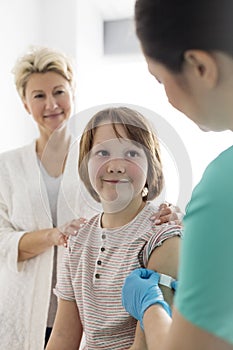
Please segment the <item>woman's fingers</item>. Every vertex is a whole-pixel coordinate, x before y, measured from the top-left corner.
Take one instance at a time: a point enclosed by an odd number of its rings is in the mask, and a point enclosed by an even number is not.
[[[179,208],[179,207],[171,205],[172,204],[163,203],[159,206],[159,210],[158,212],[153,214],[151,218],[155,225],[160,225],[164,223],[182,225],[182,222],[183,214]]]
[[[86,219],[84,218],[80,218],[78,219],[74,219],[70,222],[65,224],[58,228],[58,229],[63,235],[68,236],[72,235],[76,235],[81,227],[86,223]]]

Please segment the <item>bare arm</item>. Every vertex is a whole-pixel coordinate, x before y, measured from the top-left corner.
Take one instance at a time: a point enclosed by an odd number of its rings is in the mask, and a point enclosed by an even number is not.
[[[60,232],[57,228],[46,229],[30,232],[25,233],[21,238],[19,242],[18,249],[18,261],[24,261],[32,258],[42,253],[52,246],[56,245],[60,245],[65,243],[65,238]]]
[[[149,260],[147,267],[152,270],[168,275],[176,279],[177,278],[178,268],[179,250],[180,242],[181,238],[177,236],[178,237],[173,237],[166,240],[161,246],[156,248],[152,253]],[[139,350],[147,349],[146,338],[145,340],[145,335],[140,326],[139,321],[136,330],[134,343],[131,349],[134,350],[141,349]],[[164,286],[160,286],[163,293],[165,299],[171,306],[173,303],[174,292],[169,288]]]
[[[147,350],[147,346],[144,332],[143,331],[140,326],[140,324],[138,321],[135,333],[135,337],[133,345],[128,349],[130,350]]]
[[[46,350],[78,350],[81,340],[83,331],[79,315],[79,312],[75,301],[68,301],[59,299],[57,312],[52,332],[49,341],[47,345]]]
[[[80,219],[75,219],[65,224],[58,228],[52,228],[46,229],[30,232],[25,233],[21,238],[19,242],[18,251],[18,262],[23,261],[34,257],[42,253],[52,246],[65,245],[66,247],[68,236],[77,234],[79,229],[85,222],[85,218],[78,218]]]
[[[233,346],[217,337],[195,326],[183,318],[176,309],[174,309],[173,316],[173,322],[160,305],[153,305],[148,309],[146,310],[143,320],[148,350],[220,350],[233,350]]]
[[[156,304],[148,308],[145,313],[143,319],[144,328],[146,341],[148,350],[165,350],[164,346],[165,341],[168,336],[172,320],[171,319],[163,308],[160,305]]]
[[[179,250],[181,241],[180,237],[176,236],[168,239],[159,247],[156,248],[152,253],[149,260],[147,268],[170,276],[177,279],[178,270],[179,256]],[[164,296],[164,298],[169,304],[171,306],[173,302],[174,292],[169,288],[164,286],[160,286]]]

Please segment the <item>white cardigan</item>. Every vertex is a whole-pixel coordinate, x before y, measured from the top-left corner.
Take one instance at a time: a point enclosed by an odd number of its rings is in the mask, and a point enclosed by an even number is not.
[[[0,348],[6,350],[42,350],[44,346],[44,341],[50,295],[53,259],[53,249],[51,248],[36,257],[20,263],[17,262],[18,254],[18,244],[20,239],[25,232],[52,227],[52,221],[46,189],[39,167],[35,150],[35,142],[29,145],[0,155]],[[58,196],[57,212],[58,226],[80,216],[88,218],[98,211],[98,207],[85,190],[79,179],[77,166],[78,156],[78,146],[75,141],[70,148]],[[58,253],[58,267],[61,260],[61,256],[64,248],[59,246]]]

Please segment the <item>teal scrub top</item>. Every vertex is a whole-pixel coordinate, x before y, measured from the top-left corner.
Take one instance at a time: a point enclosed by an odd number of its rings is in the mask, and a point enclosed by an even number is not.
[[[191,200],[187,207],[186,214],[184,220],[184,238],[182,243],[181,256],[179,275],[179,284],[175,299],[175,305],[178,310],[186,320],[206,331],[233,344],[233,147],[230,147],[216,158],[207,168],[200,182],[196,187],[193,192]]]

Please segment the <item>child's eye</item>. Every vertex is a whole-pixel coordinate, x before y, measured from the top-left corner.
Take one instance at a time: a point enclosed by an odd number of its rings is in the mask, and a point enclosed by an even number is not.
[[[139,156],[139,152],[138,152],[134,150],[130,150],[132,151],[128,151],[126,154],[127,157],[134,158]]]
[[[109,152],[105,150],[100,150],[96,152],[96,155],[100,156],[105,157],[109,156]]]

